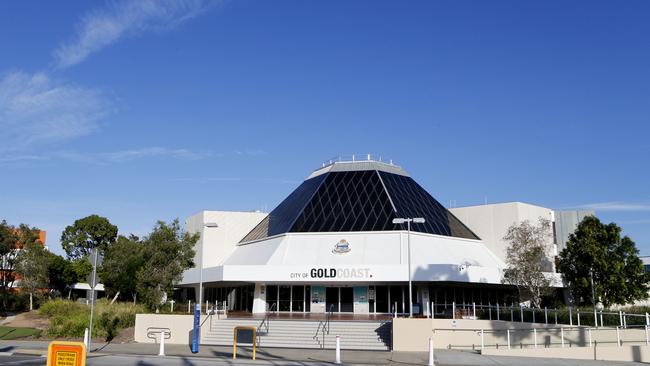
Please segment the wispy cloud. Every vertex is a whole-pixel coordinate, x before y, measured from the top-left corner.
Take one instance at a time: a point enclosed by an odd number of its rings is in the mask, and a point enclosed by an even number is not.
[[[57,151],[40,154],[22,154],[0,156],[0,163],[7,163],[23,161],[47,161],[60,160],[96,164],[104,164],[125,162],[142,159],[164,158],[180,160],[199,160],[214,156],[209,152],[198,152],[187,149],[172,149],[160,147],[145,147],[147,148],[132,149],[110,152],[92,153],[73,151]]]
[[[576,209],[587,209],[599,211],[631,211],[635,212],[642,211],[650,211],[650,203],[646,202],[634,202],[612,201],[613,202],[608,202],[592,203],[570,207]]]
[[[157,31],[171,29],[200,14],[215,5],[218,1],[198,0],[142,0],[138,1],[122,1],[110,4],[104,8],[90,13],[83,17],[77,26],[77,33],[74,40],[62,44],[54,50],[54,56],[57,67],[64,68],[77,64],[85,60],[90,54],[98,51],[116,42],[125,37],[135,36],[145,31]]]
[[[112,107],[112,102],[100,92],[96,90],[53,79],[43,73],[30,74],[19,71],[6,73],[0,80],[0,150],[20,150],[36,143],[41,143],[64,140],[89,134],[97,129],[99,120],[108,114]]]

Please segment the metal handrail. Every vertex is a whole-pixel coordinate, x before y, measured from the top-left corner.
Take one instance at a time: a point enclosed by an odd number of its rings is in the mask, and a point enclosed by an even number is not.
[[[320,320],[317,329],[312,339],[317,340],[318,340],[319,332],[322,332],[322,339],[321,348],[324,348],[325,340],[325,334],[329,335],[330,327],[330,323],[331,317],[333,314],[333,310],[334,304],[330,304],[329,312],[326,312],[326,316],[325,320]]]
[[[202,327],[205,322],[215,314],[214,308],[213,310],[211,310],[205,315],[207,315],[206,317],[200,325],[199,328]]]
[[[330,325],[330,320],[333,313],[333,310],[334,304],[331,304],[329,310],[329,311],[326,315],[326,321],[325,325],[327,330],[327,334],[329,335]]]
[[[267,334],[269,331],[270,315],[272,311],[273,311],[277,304],[275,303],[273,303],[269,309],[267,311],[264,318],[258,327],[258,329],[262,329],[263,326],[265,326],[266,332]]]

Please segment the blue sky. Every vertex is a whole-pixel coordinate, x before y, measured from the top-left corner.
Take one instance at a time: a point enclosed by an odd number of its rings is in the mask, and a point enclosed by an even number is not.
[[[371,153],[395,160],[443,204],[469,205],[487,202],[523,201],[554,208],[595,208],[602,220],[618,222],[644,253],[650,255],[650,142],[650,3],[646,1],[611,2],[587,1],[216,1],[176,1],[108,2],[3,2],[0,6],[0,216],[14,224],[24,222],[48,230],[48,245],[60,254],[59,232],[78,218],[95,213],[109,217],[124,233],[146,234],[157,220],[183,219],[203,209],[240,210],[272,209],[323,161],[340,154]]]

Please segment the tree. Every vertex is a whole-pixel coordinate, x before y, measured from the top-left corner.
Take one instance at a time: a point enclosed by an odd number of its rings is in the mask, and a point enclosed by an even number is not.
[[[44,248],[40,242],[29,241],[24,244],[16,258],[16,262],[15,271],[20,277],[19,283],[21,288],[28,291],[30,296],[30,311],[33,310],[33,295],[40,289],[47,288],[49,279],[48,275],[49,257]]]
[[[542,298],[550,292],[552,279],[545,273],[553,270],[547,254],[548,244],[551,233],[550,221],[541,217],[535,226],[526,220],[518,224],[513,224],[508,230],[504,238],[510,244],[507,248],[506,262],[508,266],[504,272],[503,282],[517,287],[521,299],[529,299],[532,307],[540,307]]]
[[[132,235],[129,237],[119,236],[116,242],[107,249],[105,253],[102,266],[100,270],[100,276],[107,292],[107,295],[112,296],[115,294],[129,294],[135,303],[137,292],[137,276],[138,272],[142,267],[145,261],[144,254],[143,245],[137,236]]]
[[[61,244],[69,259],[79,259],[88,256],[94,248],[98,248],[100,252],[104,251],[116,240],[118,229],[115,225],[112,225],[108,219],[97,215],[91,215],[75,221],[73,225],[66,227],[61,237]]]
[[[604,224],[597,217],[587,216],[578,226],[574,233],[570,235],[565,249],[561,250],[558,267],[574,298],[581,304],[592,304],[592,300],[596,301],[601,301],[607,306],[614,304],[623,304],[648,298],[648,285],[650,274],[645,273],[634,242],[627,236],[621,237],[622,229],[614,223]],[[591,273],[593,269],[594,290],[596,298],[592,299],[591,282]]]
[[[0,222],[0,289],[3,292],[7,291],[8,287],[13,283],[14,279],[13,273],[17,244],[18,240],[17,229],[10,225],[4,220]]]
[[[195,253],[193,248],[199,238],[198,234],[191,235],[181,230],[178,218],[169,224],[159,220],[151,233],[143,239],[145,263],[137,273],[137,291],[144,303],[154,310],[160,305],[166,294],[172,292],[174,285],[180,281],[184,271],[194,266],[193,259]]]
[[[48,271],[49,287],[62,293],[72,285],[79,281],[73,262],[53,253],[49,253]]]

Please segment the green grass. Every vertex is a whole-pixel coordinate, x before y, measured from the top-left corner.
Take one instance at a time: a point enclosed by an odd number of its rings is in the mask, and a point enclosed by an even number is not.
[[[0,340],[10,340],[28,337],[39,337],[41,333],[41,330],[33,328],[8,327],[0,326]]]

